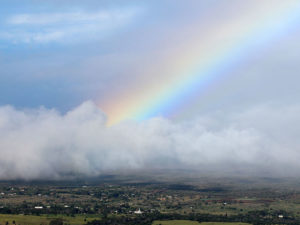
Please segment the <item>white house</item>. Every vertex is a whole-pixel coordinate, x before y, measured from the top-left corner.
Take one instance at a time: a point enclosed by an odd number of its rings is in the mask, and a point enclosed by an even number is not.
[[[136,214],[142,214],[143,213],[140,209],[140,208],[137,210],[133,212]]]

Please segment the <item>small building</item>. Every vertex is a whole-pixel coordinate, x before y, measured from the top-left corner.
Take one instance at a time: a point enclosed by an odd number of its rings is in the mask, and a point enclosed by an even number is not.
[[[133,212],[136,214],[142,214],[143,213],[140,209],[140,208],[137,210]]]

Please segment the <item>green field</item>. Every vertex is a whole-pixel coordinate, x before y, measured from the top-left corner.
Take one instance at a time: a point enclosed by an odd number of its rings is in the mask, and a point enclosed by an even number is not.
[[[16,225],[49,225],[49,222],[53,219],[57,218],[61,218],[63,219],[65,223],[72,225],[82,225],[89,221],[96,219],[102,219],[99,217],[91,215],[81,216],[72,217],[63,215],[59,216],[49,215],[34,216],[30,215],[16,215],[4,214],[0,214],[0,225],[3,225],[7,222],[12,225],[14,220]],[[249,225],[251,224],[241,223],[211,222],[207,222],[199,223],[195,221],[183,220],[169,220],[167,221],[155,221],[154,220],[153,225],[160,225],[158,224],[165,225]]]
[[[93,215],[89,216],[88,215],[84,216],[77,216],[73,217],[62,215],[61,216],[57,215],[43,215],[39,216],[25,215],[18,215],[0,214],[0,225],[6,224],[6,222],[10,222],[8,223],[12,225],[14,220],[16,225],[49,225],[49,222],[53,219],[58,218],[62,218],[67,224],[74,225],[82,225],[89,221],[96,219],[100,219],[100,217],[94,216]],[[87,219],[86,220],[86,221],[83,220]]]
[[[243,223],[236,223],[218,222],[206,222],[200,223],[195,221],[183,220],[169,220],[167,221],[154,221],[153,225],[160,225],[158,224],[165,225],[249,225],[251,224]]]

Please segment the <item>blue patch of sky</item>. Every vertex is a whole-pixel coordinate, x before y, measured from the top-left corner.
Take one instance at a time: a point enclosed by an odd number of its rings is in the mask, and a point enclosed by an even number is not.
[[[37,107],[41,105],[48,107],[56,107],[63,111],[75,106],[85,100],[90,99],[89,92],[83,91],[89,88],[89,81],[84,79],[84,74],[77,76],[72,74],[78,65],[86,58],[110,53],[117,50],[114,42],[127,39],[124,35],[128,35],[132,30],[142,26],[143,16],[140,14],[129,23],[122,26],[104,30],[99,38],[98,32],[92,39],[89,32],[82,34],[81,39],[73,42],[66,40],[60,41],[36,42],[32,41],[27,43],[20,40],[13,41],[13,39],[0,37],[0,105],[12,104],[17,107]],[[68,25],[61,21],[58,23],[42,25],[44,24],[11,24],[8,20],[14,16],[24,14],[36,15],[41,14],[83,12],[87,14],[107,10],[139,8],[143,9],[144,4],[133,2],[126,4],[117,4],[105,3],[97,1],[85,1],[84,5],[81,1],[21,1],[12,0],[1,2],[0,13],[0,31],[10,33],[18,38],[17,34],[24,32],[40,32],[47,27],[65,29]],[[75,21],[74,26],[78,25]],[[79,38],[75,36],[74,39]]]

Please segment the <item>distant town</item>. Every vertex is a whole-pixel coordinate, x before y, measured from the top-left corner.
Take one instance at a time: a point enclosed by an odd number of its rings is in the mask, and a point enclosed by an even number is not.
[[[215,221],[241,222],[253,224],[300,224],[300,187],[296,184],[286,186],[280,181],[281,186],[273,188],[274,181],[260,179],[244,180],[227,179],[203,181],[199,182],[193,180],[185,183],[173,181],[169,182],[139,182],[132,180],[119,182],[113,179],[96,184],[84,184],[52,182],[35,184],[21,183],[16,184],[2,182],[0,188],[0,214],[0,224],[7,224],[3,215],[18,216],[23,215],[23,217],[33,216],[41,218],[40,224],[48,225],[52,220],[62,218],[63,224],[105,224],[105,220],[116,221],[111,224],[127,224],[122,219],[127,218],[128,225],[134,223],[138,220],[140,224],[151,224],[158,220],[165,220],[176,219],[203,222]]]

